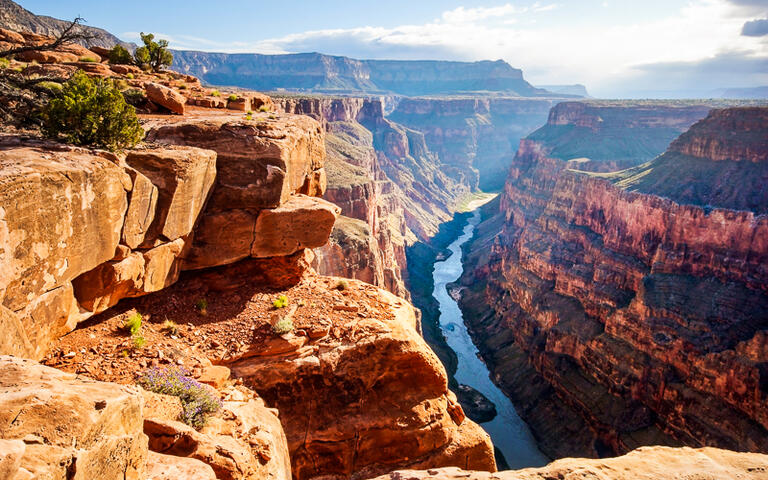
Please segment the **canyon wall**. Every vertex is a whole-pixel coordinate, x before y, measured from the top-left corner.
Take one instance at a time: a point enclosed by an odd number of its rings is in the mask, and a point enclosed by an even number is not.
[[[503,61],[454,62],[450,61],[414,61],[358,60],[347,57],[326,55],[319,53],[303,53],[278,55],[214,53],[191,51],[174,51],[174,69],[200,77],[206,83],[217,85],[227,85],[265,91],[282,90],[333,94],[346,93],[386,93],[402,95],[427,95],[475,92],[503,92],[509,95],[528,96],[540,96],[549,94],[545,90],[535,88],[524,80],[522,72]]]
[[[530,138],[522,141],[496,211],[490,209],[471,247],[461,303],[476,341],[502,388],[514,401],[545,452],[552,456],[615,454],[648,444],[709,446],[752,451],[768,451],[766,349],[768,221],[759,209],[749,209],[755,200],[762,205],[760,189],[751,189],[750,175],[766,176],[764,134],[768,129],[764,108],[715,110],[674,142],[667,153],[644,165],[621,172],[588,174],[567,169],[569,163],[552,155],[553,145]],[[711,174],[689,189],[685,179],[698,167]],[[594,119],[576,115],[566,122],[588,124]],[[732,125],[727,136],[709,136],[724,125]],[[561,123],[554,109],[549,122]],[[697,198],[688,191],[710,192]],[[721,195],[725,184],[732,195]]]
[[[456,181],[467,185],[474,189],[497,190],[501,188],[519,140],[546,122],[548,112],[556,100],[548,99],[526,99],[510,97],[501,98],[487,97],[457,97],[453,98],[408,98],[400,100],[388,118],[405,126],[423,133],[428,148],[440,158],[444,171]]]
[[[317,250],[316,266],[320,273],[356,278],[381,286],[405,298],[410,297],[404,281],[406,274],[406,246],[431,237],[438,231],[438,225],[449,219],[460,197],[468,192],[467,186],[454,181],[442,171],[440,159],[428,149],[421,134],[389,121],[383,115],[383,99],[348,98],[277,97],[273,99],[280,110],[310,116],[321,122],[327,131],[326,146],[328,153],[327,171],[328,185],[325,198],[342,207],[342,217],[335,227],[328,245]]]

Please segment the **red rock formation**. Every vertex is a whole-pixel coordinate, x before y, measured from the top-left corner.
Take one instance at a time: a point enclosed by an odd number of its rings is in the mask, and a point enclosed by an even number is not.
[[[560,459],[545,467],[493,473],[475,472],[452,468],[433,469],[426,471],[398,471],[376,478],[375,480],[449,480],[457,479],[474,480],[546,480],[557,479],[580,480],[607,479],[614,480],[666,480],[672,478],[697,478],[709,480],[762,480],[768,471],[768,456],[754,453],[739,453],[711,448],[691,449],[692,448],[643,447],[621,457],[596,460],[579,458]]]
[[[716,446],[749,451],[768,451],[768,393],[765,380],[765,335],[768,306],[768,218],[753,212],[717,208],[717,185],[731,178],[725,168],[709,178],[710,206],[685,205],[653,194],[650,185],[645,193],[626,191],[624,171],[604,178],[567,171],[565,162],[548,156],[548,147],[530,140],[523,141],[500,202],[499,214],[491,222],[502,222],[501,233],[475,240],[474,271],[463,279],[468,288],[461,303],[470,314],[473,331],[503,388],[514,398],[546,451],[553,455],[580,453],[590,455],[627,451],[641,445],[660,443]],[[676,168],[664,158],[681,150],[692,151],[687,139],[706,138],[712,125],[751,125],[730,132],[735,144],[720,143],[717,150],[747,160],[761,145],[741,144],[745,132],[766,131],[765,111],[717,110],[674,143],[671,151],[649,164],[659,171]],[[572,431],[578,447],[562,445],[558,438]],[[482,311],[479,302],[490,304],[492,312]],[[693,139],[693,145],[713,144]],[[685,177],[670,171],[669,176]]]

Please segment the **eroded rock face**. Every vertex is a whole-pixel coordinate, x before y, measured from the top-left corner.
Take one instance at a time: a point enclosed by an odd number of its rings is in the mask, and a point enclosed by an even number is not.
[[[465,418],[455,398],[448,392],[446,372],[439,361],[416,331],[417,320],[412,306],[388,293],[392,312],[390,321],[368,320],[364,315],[352,330],[335,333],[334,338],[341,336],[345,340],[320,340],[316,346],[306,345],[306,337],[296,337],[304,344],[293,344],[286,340],[282,347],[261,345],[238,356],[223,359],[235,375],[253,387],[267,402],[280,410],[290,449],[294,477],[300,480],[325,475],[364,478],[402,466],[474,465],[476,469],[495,471],[490,439],[480,427]]]
[[[172,89],[155,83],[147,83],[144,87],[146,92],[147,98],[151,101],[177,114],[184,115],[185,111],[185,105],[186,101],[185,97]]]
[[[0,356],[0,387],[4,393],[0,397],[0,442],[5,459],[0,458],[0,471],[9,474],[3,478],[25,479],[29,478],[64,479],[122,478],[138,480],[143,479],[147,454],[147,438],[142,432],[142,397],[136,390],[114,384],[93,381],[34,363],[8,356]]]
[[[522,142],[496,215],[487,222],[501,224],[501,231],[475,239],[462,304],[486,360],[533,430],[544,451],[552,456],[603,455],[651,444],[711,446],[750,451],[768,451],[768,422],[764,364],[768,279],[765,267],[768,261],[768,219],[752,211],[718,208],[717,185],[732,175],[725,162],[706,160],[713,169],[708,179],[709,206],[684,205],[652,193],[651,186],[643,193],[631,192],[631,170],[614,174],[609,180],[566,170],[566,162],[547,156],[547,146],[529,139]],[[686,163],[664,161],[668,153],[651,162],[651,168],[669,178],[685,177]],[[680,139],[707,134],[698,127],[711,123],[709,119],[696,125]],[[710,117],[743,115],[739,109],[715,111]],[[740,129],[730,134],[737,141],[744,140]],[[574,440],[566,445],[561,440],[565,435]]]
[[[456,479],[479,480],[547,480],[552,478],[575,480],[601,479],[620,480],[665,480],[671,478],[694,478],[704,480],[761,480],[768,472],[768,456],[754,453],[739,453],[711,448],[693,449],[689,448],[643,447],[621,457],[598,460],[578,459],[571,458],[558,460],[545,467],[493,473],[475,472],[452,468],[433,469],[425,471],[398,471],[376,478],[376,480],[443,480]]]

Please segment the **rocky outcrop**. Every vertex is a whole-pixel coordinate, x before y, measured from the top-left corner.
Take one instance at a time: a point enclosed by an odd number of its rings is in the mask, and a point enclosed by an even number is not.
[[[283,90],[304,92],[343,93],[386,93],[404,95],[427,95],[478,92],[503,92],[510,95],[529,96],[547,95],[546,91],[534,87],[524,80],[521,70],[513,68],[504,61],[454,62],[444,61],[411,61],[357,60],[352,58],[311,53],[279,55],[210,53],[195,51],[174,51],[174,69],[198,76],[206,82],[215,85],[229,85],[263,91]]]
[[[651,444],[707,446],[753,451],[768,451],[768,425],[764,366],[768,279],[764,267],[768,261],[767,219],[753,210],[731,210],[717,193],[734,178],[728,162],[697,158],[710,174],[698,188],[711,193],[703,206],[680,203],[650,182],[643,193],[633,192],[629,171],[607,175],[590,175],[567,170],[567,162],[550,156],[550,146],[531,139],[522,141],[495,216],[486,221],[501,228],[474,239],[462,303],[474,336],[502,388],[512,397],[543,448],[550,456],[605,455]],[[709,127],[739,116],[742,127],[730,131],[736,153],[753,151],[739,146],[755,131],[766,130],[759,110],[717,109],[676,141],[670,151],[649,164],[662,178],[684,179],[689,165],[664,159],[679,152],[687,138],[704,138]],[[575,440],[567,445],[560,441],[566,434]],[[761,191],[741,191],[746,199]],[[755,165],[746,156],[738,165]],[[731,148],[722,143],[719,152]]]
[[[552,478],[574,480],[606,479],[615,480],[665,480],[671,478],[694,478],[702,480],[761,480],[768,472],[768,456],[754,453],[739,453],[711,448],[692,449],[688,448],[676,449],[665,447],[643,447],[621,457],[600,460],[578,459],[564,459],[558,460],[543,468],[517,470],[494,473],[474,472],[452,468],[433,469],[425,471],[396,471],[375,480],[445,480],[456,479],[479,480],[548,480]]]
[[[15,479],[45,478],[53,480],[107,478],[143,479],[147,454],[147,439],[142,430],[142,397],[137,390],[114,384],[93,381],[14,357],[0,355],[0,471],[4,478]]]
[[[417,320],[412,307],[394,296],[378,292],[392,313],[374,320],[363,314],[351,324],[335,323],[332,332],[320,332],[316,346],[309,346],[306,337],[298,337],[299,342],[284,342],[279,346],[264,345],[224,360],[234,374],[256,389],[267,402],[280,410],[291,453],[294,478],[302,479],[328,475],[362,478],[391,470],[394,465],[422,466],[437,465],[472,465],[481,470],[495,470],[489,437],[477,425],[465,419],[455,397],[448,390],[445,369],[416,331]],[[363,311],[359,304],[346,307],[353,313]],[[363,284],[356,283],[352,289],[367,289]]]
[[[544,123],[555,100],[545,99],[538,100],[515,98],[462,97],[458,98],[413,98],[400,100],[388,118],[409,128],[421,132],[430,151],[434,152],[440,160],[442,170],[456,181],[468,186],[472,189],[497,190],[501,188],[519,140]]]
[[[632,167],[648,161],[665,151],[670,142],[696,122],[706,116],[713,105],[699,102],[673,103],[662,101],[598,101],[561,102],[552,109],[545,125],[531,134],[526,138],[546,148],[549,157],[569,162],[569,168],[586,171],[608,172]]]

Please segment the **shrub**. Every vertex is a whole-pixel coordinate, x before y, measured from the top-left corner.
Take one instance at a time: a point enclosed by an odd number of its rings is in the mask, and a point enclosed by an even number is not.
[[[173,60],[173,56],[168,49],[168,40],[162,40],[154,41],[154,34],[145,34],[142,32],[140,36],[144,46],[137,48],[134,55],[136,64],[146,69],[150,69],[156,72],[161,71],[164,67],[172,65]]]
[[[178,333],[178,327],[176,323],[170,320],[166,319],[162,325],[161,329],[166,332],[170,335],[177,335]]]
[[[245,115],[245,119],[250,121],[251,119],[252,121],[253,117],[252,113],[248,113]]]
[[[95,58],[86,56],[79,58],[79,62],[90,63],[98,63],[98,62]]]
[[[125,320],[123,325],[123,329],[129,332],[132,336],[139,334],[142,326],[142,314],[136,312],[131,315]]]
[[[208,303],[206,299],[205,298],[201,298],[196,302],[196,306],[201,315],[206,315],[207,313]]]
[[[129,89],[122,91],[122,94],[128,104],[137,107],[143,105],[146,101],[146,95],[144,90],[140,89]]]
[[[273,325],[272,328],[273,333],[277,335],[282,335],[290,332],[295,328],[290,318],[283,318]]]
[[[126,78],[130,79],[134,79],[135,78],[134,74],[129,72],[129,73],[126,74]]]
[[[235,94],[230,94],[228,98],[229,101],[236,101],[238,98],[239,97]]]
[[[144,137],[144,132],[140,125],[133,106],[128,105],[121,93],[110,80],[92,79],[79,70],[64,84],[61,94],[52,99],[43,111],[43,132],[46,136],[57,139],[63,138],[65,142],[77,145],[91,145],[114,151],[135,146]]]
[[[146,340],[143,336],[139,334],[140,335],[133,335],[132,338],[132,342],[133,348],[138,350],[139,349],[143,348],[146,344]]]
[[[266,112],[270,111],[270,110],[269,106],[265,105],[261,105],[258,110],[260,111],[258,112]]]
[[[0,69],[5,69],[9,67],[10,65],[10,60],[7,58],[4,57],[0,58]]]
[[[348,289],[349,287],[349,283],[345,280],[339,280],[337,283],[335,288],[340,291],[343,291]]]
[[[286,295],[279,295],[277,299],[273,301],[273,306],[277,309],[284,308],[288,303],[288,299]]]
[[[220,97],[221,95],[219,91],[217,90],[213,90],[210,94],[211,96],[216,97]]]
[[[170,367],[165,369],[153,368],[143,373],[137,383],[148,391],[180,397],[183,410],[181,421],[195,428],[200,428],[205,425],[208,416],[221,408],[221,403],[210,388],[188,377],[188,371],[180,367]]]
[[[131,54],[126,48],[121,45],[115,45],[109,52],[108,60],[110,64],[119,64],[128,65],[134,63],[133,58]]]

